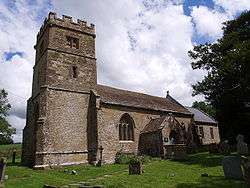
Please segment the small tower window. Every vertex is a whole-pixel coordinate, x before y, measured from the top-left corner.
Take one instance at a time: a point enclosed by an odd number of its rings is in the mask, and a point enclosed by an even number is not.
[[[67,40],[66,45],[71,48],[79,49],[79,39],[73,37],[67,36],[66,39]]]
[[[78,73],[77,66],[73,66],[72,69],[72,76],[73,78],[77,78],[78,77]]]

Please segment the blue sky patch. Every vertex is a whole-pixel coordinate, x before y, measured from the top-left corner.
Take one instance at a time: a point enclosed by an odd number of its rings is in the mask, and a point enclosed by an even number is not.
[[[214,9],[214,4],[213,0],[184,0],[183,8],[184,10],[184,14],[189,16],[191,15],[192,7],[195,6],[205,6],[211,9]]]
[[[4,55],[5,60],[7,61],[11,60],[13,56],[17,55],[22,57],[23,56],[23,52],[5,52]]]

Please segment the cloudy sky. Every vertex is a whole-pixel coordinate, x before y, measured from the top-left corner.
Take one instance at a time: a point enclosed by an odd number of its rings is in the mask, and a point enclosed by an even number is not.
[[[160,96],[165,96],[168,89],[172,96],[184,105],[191,105],[194,100],[203,100],[202,96],[191,97],[192,90],[191,84],[201,79],[205,73],[201,71],[192,71],[187,53],[194,45],[209,42],[214,42],[222,36],[222,23],[237,16],[243,11],[250,9],[249,0],[125,0],[11,0],[0,0],[0,88],[5,88],[8,92],[12,109],[8,118],[10,123],[17,128],[17,134],[13,138],[17,142],[22,140],[22,130],[25,125],[26,117],[26,101],[31,94],[32,76],[35,52],[33,47],[36,41],[36,34],[49,11],[57,12],[59,17],[63,14],[82,19],[95,24],[97,36],[96,41],[96,51],[99,83]]]

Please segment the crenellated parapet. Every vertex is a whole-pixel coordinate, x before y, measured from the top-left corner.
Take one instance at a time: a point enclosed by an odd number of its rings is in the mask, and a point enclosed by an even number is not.
[[[40,29],[40,30],[37,35],[37,40],[42,36],[47,27],[57,26],[57,27],[70,29],[74,31],[82,32],[87,34],[95,36],[95,25],[91,23],[89,25],[86,21],[78,19],[77,18],[77,22],[74,21],[71,16],[63,15],[62,18],[57,17],[57,14],[53,12],[50,12],[47,18],[45,18],[44,22]]]

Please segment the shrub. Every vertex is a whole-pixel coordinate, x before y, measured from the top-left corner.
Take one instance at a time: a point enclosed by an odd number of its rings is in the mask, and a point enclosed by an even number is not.
[[[130,159],[129,164],[136,164],[141,163],[141,161],[139,157],[135,156],[134,157]]]
[[[115,163],[120,164],[129,164],[130,160],[136,155],[132,154],[126,154],[122,153],[118,153],[116,154]]]

